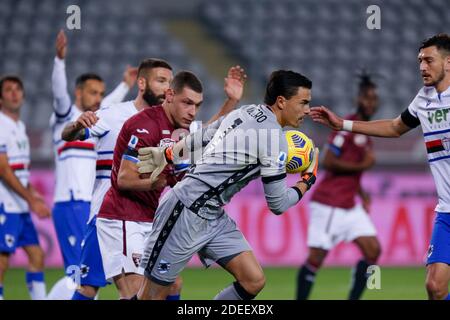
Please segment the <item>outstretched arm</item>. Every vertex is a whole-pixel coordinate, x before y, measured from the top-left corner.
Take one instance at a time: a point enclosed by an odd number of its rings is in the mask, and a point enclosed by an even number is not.
[[[369,121],[355,121],[345,120],[341,118],[324,106],[311,108],[310,115],[313,121],[323,124],[335,130],[341,130],[364,134],[371,136],[382,137],[399,137],[411,129],[411,127],[407,126],[400,116],[394,119]]]
[[[226,115],[234,109],[241,99],[243,95],[245,82],[247,77],[243,68],[238,65],[230,68],[227,75],[225,79],[224,90],[227,96],[227,98],[221,108],[207,123],[208,124],[212,123],[221,117]]]
[[[65,34],[63,30],[60,30],[57,36],[56,41],[56,56],[54,59],[54,64],[51,79],[52,83],[53,105],[56,116],[61,117],[65,117],[69,113],[71,105],[70,97],[67,88],[67,80],[65,68],[65,58],[67,50],[67,39]]]

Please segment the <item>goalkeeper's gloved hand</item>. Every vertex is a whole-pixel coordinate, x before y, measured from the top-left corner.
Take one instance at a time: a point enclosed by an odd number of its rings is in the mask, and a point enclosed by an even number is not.
[[[303,172],[301,176],[302,178],[301,182],[305,183],[307,186],[307,190],[309,190],[314,183],[315,183],[317,175],[318,164],[319,156],[319,149],[316,147],[314,150],[314,154],[313,159],[311,163],[307,169]]]
[[[151,173],[150,180],[151,183],[155,182],[160,173],[164,170],[165,166],[169,163],[173,163],[173,155],[171,147],[145,147],[138,150],[139,155],[138,156],[139,161],[137,164],[139,174]]]

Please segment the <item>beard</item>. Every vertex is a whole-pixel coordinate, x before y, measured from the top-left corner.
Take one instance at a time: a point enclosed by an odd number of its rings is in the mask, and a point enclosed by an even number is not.
[[[436,80],[431,79],[428,83],[425,83],[425,80],[424,83],[427,86],[432,86],[436,87],[445,77],[445,72],[443,69],[440,74],[436,77]]]
[[[160,105],[164,100],[165,99],[165,95],[155,95],[155,93],[150,89],[148,85],[147,85],[145,90],[143,94],[143,98],[149,106],[153,106]]]

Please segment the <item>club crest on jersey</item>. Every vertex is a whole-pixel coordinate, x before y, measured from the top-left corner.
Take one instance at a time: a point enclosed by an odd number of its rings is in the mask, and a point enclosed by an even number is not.
[[[162,259],[158,265],[157,269],[160,274],[164,274],[168,272],[170,269],[171,264],[168,262]]]
[[[287,157],[286,153],[282,151],[279,154],[277,161],[278,166],[281,168],[284,166],[285,166],[286,161]]]
[[[129,141],[128,146],[129,148],[134,149],[135,149],[137,145],[139,140],[136,136],[132,135]]]
[[[144,128],[145,129],[139,129],[135,130],[139,133],[142,133],[149,134],[149,131],[148,130]]]
[[[132,253],[132,258],[133,262],[136,267],[139,267],[141,260],[142,254],[134,253]]]
[[[170,147],[174,145],[175,143],[176,142],[172,139],[168,138],[164,138],[160,140],[159,147]]]

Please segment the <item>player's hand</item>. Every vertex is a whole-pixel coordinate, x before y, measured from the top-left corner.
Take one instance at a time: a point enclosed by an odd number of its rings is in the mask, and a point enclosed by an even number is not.
[[[303,172],[301,176],[302,178],[301,182],[305,183],[307,186],[307,190],[309,190],[315,182],[317,177],[318,164],[319,156],[319,149],[315,146],[313,159],[312,161],[308,168]]]
[[[74,124],[75,128],[79,130],[85,128],[90,128],[94,125],[96,124],[99,119],[97,115],[93,112],[91,111],[87,111],[83,113],[82,113],[75,122]]]
[[[164,169],[167,164],[172,161],[171,154],[171,148],[155,147],[145,147],[138,150],[139,155],[138,156],[139,161],[137,164],[139,174],[151,173],[150,182],[153,184]]]
[[[228,98],[232,100],[238,101],[242,99],[244,88],[245,82],[247,78],[244,69],[238,65],[230,68],[227,76],[225,79],[224,90]]]
[[[320,123],[327,126],[332,129],[337,130],[342,130],[343,126],[343,119],[339,117],[334,113],[327,108],[323,106],[319,106],[317,107],[312,107],[310,110],[309,116],[313,119],[313,121]]]
[[[123,75],[123,80],[127,85],[130,89],[135,85],[137,79],[138,69],[139,68],[128,66],[127,67]]]
[[[45,202],[38,198],[34,197],[32,201],[30,203],[30,210],[36,214],[40,219],[47,218],[51,216],[51,212],[49,208],[45,203]]]
[[[56,54],[59,59],[65,59],[67,48],[67,38],[63,30],[61,29],[58,34],[56,40]]]

